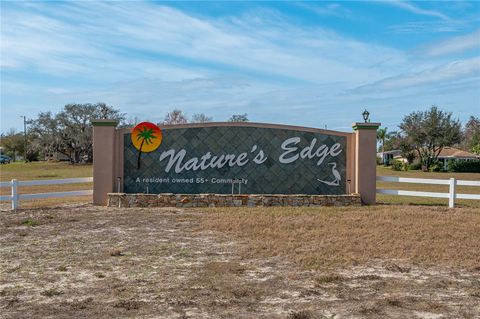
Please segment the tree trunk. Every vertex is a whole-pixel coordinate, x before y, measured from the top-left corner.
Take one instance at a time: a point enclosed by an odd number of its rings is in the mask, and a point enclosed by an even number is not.
[[[138,157],[137,162],[137,169],[140,169],[141,162],[141,158],[142,150],[145,139],[142,139],[141,145],[140,145]]]

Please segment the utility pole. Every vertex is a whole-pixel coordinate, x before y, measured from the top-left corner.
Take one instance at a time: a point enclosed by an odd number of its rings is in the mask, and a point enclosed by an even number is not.
[[[24,161],[26,164],[27,160],[27,139],[26,122],[26,116],[19,116],[23,118],[24,126]]]

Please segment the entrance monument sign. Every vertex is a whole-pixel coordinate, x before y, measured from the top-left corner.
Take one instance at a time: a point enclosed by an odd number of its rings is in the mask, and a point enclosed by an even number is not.
[[[175,128],[162,130],[162,143],[155,150],[142,155],[140,166],[137,162],[139,151],[133,144],[138,138],[131,138],[131,134],[124,134],[124,193],[170,193],[195,194],[206,193],[227,194],[232,192],[232,182],[238,184],[234,190],[240,189],[242,194],[345,194],[347,190],[346,165],[347,157],[347,137],[339,135],[293,129],[244,126],[207,126],[203,127]]]
[[[376,130],[381,123],[357,123],[353,125],[354,132],[343,132],[294,126],[257,123],[202,123],[158,126],[148,122],[142,122],[134,128],[116,128],[116,122],[109,120],[94,120],[94,204],[105,205],[108,193],[145,194],[224,194],[265,195],[338,196],[359,193],[363,204],[375,204],[376,154]]]

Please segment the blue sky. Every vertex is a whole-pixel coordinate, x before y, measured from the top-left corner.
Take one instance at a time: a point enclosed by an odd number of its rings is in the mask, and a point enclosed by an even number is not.
[[[251,121],[290,124],[350,131],[352,122],[361,120],[363,108],[370,110],[372,121],[379,121],[393,131],[408,112],[426,109],[435,104],[464,121],[471,115],[480,116],[480,2],[416,2],[394,1],[356,2],[150,2],[99,2],[91,1],[54,2],[1,1],[1,132],[11,128],[22,129],[21,114],[31,118],[44,111],[58,112],[66,103],[86,103],[105,102],[140,120],[161,121],[169,110],[180,108],[190,116],[200,112],[212,116],[217,121],[224,121],[233,114],[247,113]]]

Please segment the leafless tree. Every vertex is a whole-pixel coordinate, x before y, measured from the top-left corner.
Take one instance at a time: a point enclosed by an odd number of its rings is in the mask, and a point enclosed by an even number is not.
[[[178,109],[174,109],[174,110],[168,113],[167,114],[163,122],[164,125],[183,124],[188,123],[187,117],[185,115],[182,111]]]
[[[210,122],[214,119],[213,118],[206,115],[202,113],[197,113],[192,116],[192,123],[205,123]]]

